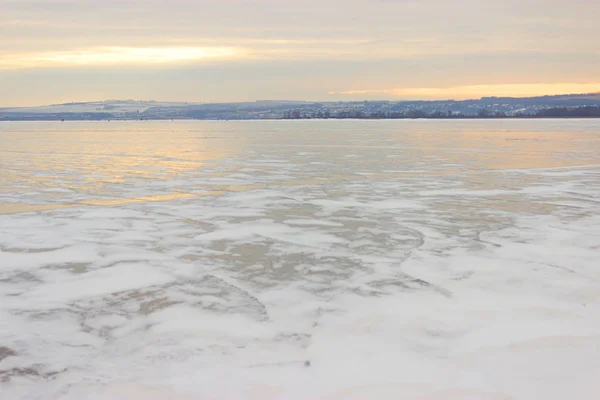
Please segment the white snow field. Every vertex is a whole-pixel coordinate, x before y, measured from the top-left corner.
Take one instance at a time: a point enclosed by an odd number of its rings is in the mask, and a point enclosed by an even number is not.
[[[59,122],[0,122],[0,399],[114,400],[167,399],[171,400],[438,399],[592,400],[600,398],[600,120],[474,120],[468,121]]]

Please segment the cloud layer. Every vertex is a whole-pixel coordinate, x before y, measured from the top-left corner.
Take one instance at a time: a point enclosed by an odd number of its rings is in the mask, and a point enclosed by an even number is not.
[[[113,97],[141,98],[147,96],[168,100],[212,101],[245,100],[268,97],[322,100],[380,98],[469,96],[485,95],[484,90],[502,87],[502,93],[520,95],[524,88],[546,91],[589,86],[599,81],[600,49],[596,41],[600,34],[600,2],[593,0],[509,0],[502,2],[484,2],[477,0],[320,0],[195,0],[102,0],[0,0],[0,83],[5,89],[0,95],[0,105],[23,105]],[[31,87],[36,81],[35,92],[23,93]],[[143,81],[147,76],[153,76],[152,84]],[[61,82],[60,89],[48,78]]]

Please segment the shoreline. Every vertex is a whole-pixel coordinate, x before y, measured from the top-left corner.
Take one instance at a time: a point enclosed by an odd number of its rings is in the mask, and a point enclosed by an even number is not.
[[[0,119],[0,122],[137,122],[160,121],[205,121],[224,122],[247,121],[306,121],[310,120],[319,121],[336,121],[343,120],[366,121],[383,121],[406,120],[414,121],[425,120],[455,120],[459,121],[470,120],[591,120],[600,119],[600,116],[559,117],[543,116],[513,116],[499,117],[462,116],[460,117],[446,117],[400,118],[300,118],[250,118],[228,119],[220,119],[178,118],[155,118],[135,119],[131,118],[117,119],[119,118],[111,119],[69,118],[34,118],[12,119]]]

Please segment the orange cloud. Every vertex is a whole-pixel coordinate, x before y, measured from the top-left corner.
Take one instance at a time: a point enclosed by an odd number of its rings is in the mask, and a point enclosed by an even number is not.
[[[5,54],[0,57],[0,70],[30,68],[64,66],[107,65],[138,64],[160,64],[190,61],[201,61],[213,59],[228,59],[240,57],[246,53],[242,49],[230,47],[159,47],[155,48],[147,47],[96,47],[78,50],[66,51],[58,51],[16,54]]]
[[[551,83],[549,84],[505,84],[483,85],[472,85],[451,87],[433,88],[404,88],[382,89],[351,90],[336,92],[329,92],[330,95],[347,95],[351,96],[380,94],[400,98],[447,99],[465,99],[482,97],[487,96],[510,97],[521,97],[549,95],[563,93],[567,94],[578,93],[590,93],[600,91],[600,83]]]

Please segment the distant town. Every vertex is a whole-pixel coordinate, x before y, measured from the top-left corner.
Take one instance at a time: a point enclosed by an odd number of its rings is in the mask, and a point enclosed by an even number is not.
[[[223,120],[305,119],[424,119],[507,118],[600,118],[600,93],[587,94],[563,95],[521,98],[501,97],[486,97],[475,100],[411,101],[312,102],[300,101],[262,101],[239,103],[200,103],[117,100],[90,102],[68,103],[36,107],[12,108],[0,108],[0,121],[57,120],[61,121],[74,120],[165,120],[174,119]]]

